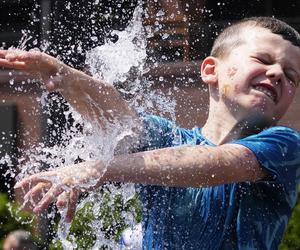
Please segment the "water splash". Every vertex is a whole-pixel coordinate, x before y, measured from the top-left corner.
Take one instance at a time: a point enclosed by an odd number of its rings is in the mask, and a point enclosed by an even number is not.
[[[119,38],[116,42],[108,41],[103,45],[95,48],[88,52],[86,56],[86,62],[93,76],[102,79],[111,84],[119,82],[123,82],[127,80],[130,73],[134,68],[136,72],[143,72],[145,60],[147,56],[146,51],[146,45],[145,32],[142,21],[142,8],[137,7],[129,24],[124,31],[112,31],[111,36],[115,35]]]
[[[142,18],[142,9],[139,5],[134,12],[132,20],[124,31],[113,31],[112,34],[118,36],[118,41],[114,43],[110,41],[101,46],[96,47],[87,53],[86,63],[93,76],[104,80],[109,83],[121,86],[120,92],[134,96],[127,102],[140,113],[150,112],[155,109],[165,113],[169,113],[175,121],[175,109],[176,103],[170,97],[156,90],[151,89],[152,83],[143,74],[149,70],[145,65],[147,57],[146,48],[148,35],[143,27]],[[73,126],[65,129],[61,139],[63,143],[49,147],[43,143],[36,144],[22,153],[22,158],[17,159],[20,171],[16,179],[19,180],[29,175],[62,166],[71,165],[79,161],[87,161],[100,160],[107,164],[113,157],[119,142],[127,136],[133,136],[133,121],[128,120],[121,123],[114,123],[104,120],[105,126],[86,122],[71,106],[64,113],[66,120],[71,114],[74,124],[79,124],[81,132]],[[103,214],[102,207],[107,206],[114,207],[114,201],[122,197],[122,204],[127,204],[135,195],[134,187],[131,183],[118,186],[108,184],[93,192],[80,201],[77,210],[83,209],[90,203],[92,213],[96,215]],[[105,245],[118,250],[118,243],[114,240],[108,239],[106,233],[103,229],[107,226],[99,215],[88,223],[95,233],[95,240],[92,249],[98,249]],[[66,211],[60,211],[61,219],[58,225],[57,238],[61,242],[64,249],[74,249],[78,247],[74,237],[70,233],[70,224],[65,224],[64,220]],[[122,222],[131,227],[136,224],[136,211],[121,211]],[[43,92],[42,96],[39,100],[44,109],[48,112],[49,101],[47,92]],[[20,48],[25,48],[28,40],[26,36],[20,44]],[[47,119],[48,125],[52,125],[54,121]],[[97,107],[97,103],[91,101],[90,105]],[[86,184],[90,187],[94,186],[95,182]],[[52,131],[54,138],[56,132]],[[53,101],[58,97],[53,96]],[[108,199],[104,198],[108,195]]]

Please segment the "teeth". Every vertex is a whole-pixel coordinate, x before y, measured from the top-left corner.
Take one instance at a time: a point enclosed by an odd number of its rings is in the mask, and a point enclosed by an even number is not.
[[[276,100],[276,95],[274,95],[274,93],[270,90],[262,86],[256,86],[255,88],[256,90],[261,92],[268,96],[270,98],[275,102]]]

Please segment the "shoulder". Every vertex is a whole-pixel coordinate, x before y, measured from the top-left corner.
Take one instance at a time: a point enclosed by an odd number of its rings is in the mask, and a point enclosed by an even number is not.
[[[153,115],[144,115],[142,116],[143,126],[140,141],[140,145],[139,149],[142,151],[151,149],[155,149],[165,147],[169,146],[168,145],[168,141],[170,141],[173,136],[176,127],[175,123],[165,118]]]
[[[194,145],[198,144],[202,137],[201,133],[201,129],[199,128],[188,129],[177,126],[175,122],[165,118],[153,115],[146,115],[142,117],[143,121],[143,136],[142,134],[143,141],[146,141],[147,147],[149,149],[165,147],[172,146],[176,146],[186,144],[190,144]]]
[[[266,158],[270,157],[274,160],[277,159],[279,163],[297,159],[296,163],[300,165],[300,137],[299,133],[295,130],[291,128],[283,126],[274,126],[263,131],[257,134],[249,136],[245,138],[238,140],[234,143],[243,145],[249,148],[260,158]]]
[[[144,132],[146,137],[155,137],[170,136],[176,128],[176,127],[175,123],[168,119],[161,117],[153,115],[146,115],[142,116]]]
[[[275,126],[265,130],[260,133],[238,140],[232,143],[240,144],[250,149],[255,155],[261,166],[272,176],[273,180],[282,184],[289,190],[295,190],[300,180],[300,136],[298,132],[291,128],[283,126]]]
[[[253,151],[257,151],[257,153],[261,152],[274,153],[279,150],[284,157],[291,156],[291,154],[300,154],[300,134],[295,130],[291,128],[284,126],[274,126],[263,131],[257,134],[246,137],[235,142],[235,143],[244,145],[245,146],[250,147]]]
[[[285,137],[288,139],[293,139],[298,140],[300,139],[300,135],[298,131],[292,128],[285,126],[274,126],[267,129],[256,135],[257,136],[264,136],[266,135],[271,136],[275,138],[280,138]]]

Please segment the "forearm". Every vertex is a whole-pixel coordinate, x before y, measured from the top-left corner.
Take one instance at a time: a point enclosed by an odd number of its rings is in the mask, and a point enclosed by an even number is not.
[[[242,148],[236,145],[225,146],[227,147],[187,146],[161,149],[128,155],[117,156],[109,165],[104,176],[105,181],[116,181],[169,186],[193,187],[206,186],[211,186],[228,183],[247,181],[254,181],[265,176],[264,172],[260,166],[252,152],[246,148]]]
[[[69,103],[81,114],[90,121],[102,122],[103,115],[109,122],[118,121],[127,118],[137,118],[136,113],[130,108],[128,104],[120,95],[113,85],[109,85],[102,81],[94,78],[82,72],[67,66],[64,70],[62,83],[59,90]]]
[[[110,122],[121,122],[128,117],[131,120],[137,117],[135,113],[123,99],[112,85],[105,84],[104,82],[91,77],[84,73],[68,66],[54,57],[42,52],[35,50],[28,51],[16,50],[0,50],[0,66],[13,69],[18,69],[29,73],[32,78],[40,81],[50,91],[59,90],[71,105],[82,115],[89,120],[98,122],[99,124],[103,123],[103,116]]]

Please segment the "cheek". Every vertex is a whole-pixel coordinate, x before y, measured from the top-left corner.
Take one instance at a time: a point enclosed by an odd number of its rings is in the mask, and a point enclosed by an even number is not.
[[[284,99],[286,104],[290,104],[292,103],[296,93],[296,88],[292,86],[289,84],[288,83],[282,91],[284,92],[282,92],[283,98]]]
[[[229,78],[233,78],[233,77],[237,72],[237,67],[233,66],[234,67],[229,67],[227,70],[227,75]]]
[[[226,70],[226,74],[228,83],[225,83],[222,88],[221,91],[222,96],[227,97],[231,95],[231,93],[235,91],[235,90],[231,81],[233,81],[235,76],[237,72],[237,67],[233,66],[232,67],[228,67]]]
[[[241,86],[232,84],[233,83],[227,83],[222,87],[221,92],[222,96],[226,97],[230,97],[230,96],[234,97],[240,93],[242,92]]]
[[[224,85],[222,89],[222,96],[226,97],[230,96],[231,88],[230,84],[224,84]]]
[[[295,90],[290,90],[292,89],[288,90],[287,91],[287,92],[285,96],[285,104],[287,107],[288,109],[289,107],[292,103],[294,99],[295,95]]]

